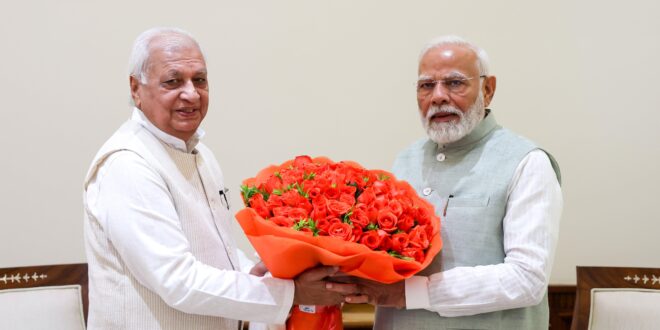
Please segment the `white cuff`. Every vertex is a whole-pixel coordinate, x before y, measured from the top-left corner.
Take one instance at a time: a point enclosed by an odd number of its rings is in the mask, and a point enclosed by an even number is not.
[[[429,281],[428,277],[422,276],[413,276],[405,280],[405,287],[406,309],[430,309],[430,304],[428,286]]]
[[[281,281],[285,283],[285,294],[283,303],[280,310],[277,315],[276,320],[272,323],[279,324],[285,324],[290,312],[293,305],[293,302],[295,290],[295,285],[293,280],[286,280],[282,279]]]

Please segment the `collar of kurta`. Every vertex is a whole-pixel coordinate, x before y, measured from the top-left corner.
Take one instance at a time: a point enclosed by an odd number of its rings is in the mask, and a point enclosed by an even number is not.
[[[132,113],[131,120],[138,122],[146,129],[164,143],[180,151],[187,153],[193,153],[196,146],[205,133],[201,128],[198,128],[194,135],[187,141],[182,140],[163,131],[158,128],[152,123],[148,119],[140,109],[134,107]]]

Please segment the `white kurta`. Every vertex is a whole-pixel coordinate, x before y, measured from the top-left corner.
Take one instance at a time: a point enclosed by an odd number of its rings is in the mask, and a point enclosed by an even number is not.
[[[240,255],[230,235],[230,221],[235,221],[219,191],[224,189],[221,170],[211,152],[201,144],[196,144],[199,133],[188,144],[157,129],[136,108],[132,117],[104,146],[94,160],[85,183],[84,199],[86,248],[90,277],[90,303],[88,327],[94,329],[237,329],[239,320],[281,323],[285,321],[293,300],[294,286],[292,281],[250,275],[239,271]]]

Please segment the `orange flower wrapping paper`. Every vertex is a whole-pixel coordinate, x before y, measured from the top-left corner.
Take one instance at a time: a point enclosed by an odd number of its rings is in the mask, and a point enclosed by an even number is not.
[[[339,266],[341,271],[350,275],[385,283],[393,283],[410,277],[427,267],[443,246],[440,235],[440,219],[436,216],[432,205],[417,195],[415,191],[407,182],[396,180],[390,172],[370,169],[370,172],[389,177],[394,186],[405,191],[406,197],[410,198],[416,207],[425,209],[430,216],[429,224],[432,228],[428,246],[423,262],[401,259],[393,256],[384,251],[373,250],[361,243],[348,241],[332,236],[314,236],[309,233],[281,226],[260,216],[254,209],[247,207],[237,213],[236,217],[252,245],[274,277],[283,278],[293,278],[304,271],[320,264],[330,266]],[[272,165],[259,172],[256,177],[244,180],[243,184],[247,186],[258,186],[266,182],[275,174],[294,165],[294,159],[277,166]],[[322,164],[336,164],[324,157],[316,157],[311,162]],[[358,163],[344,161],[342,164],[364,170]]]

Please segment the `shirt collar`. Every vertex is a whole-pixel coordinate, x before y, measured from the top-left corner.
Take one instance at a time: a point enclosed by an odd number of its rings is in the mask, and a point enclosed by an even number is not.
[[[202,137],[206,134],[201,128],[198,128],[191,138],[187,142],[162,131],[149,121],[141,110],[135,107],[134,106],[132,114],[131,120],[138,122],[146,129],[164,143],[180,151],[188,153],[192,153]]]

